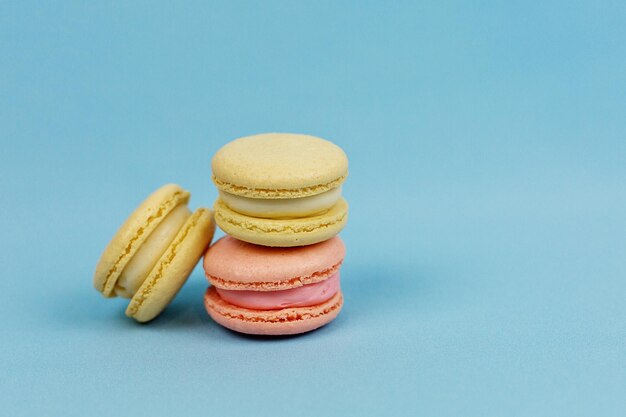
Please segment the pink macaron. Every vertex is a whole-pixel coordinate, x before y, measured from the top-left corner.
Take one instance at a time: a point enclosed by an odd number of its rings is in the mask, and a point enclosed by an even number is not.
[[[329,323],[337,316],[343,304],[343,298],[340,288],[339,270],[345,256],[345,247],[339,236],[313,245],[289,248],[269,247],[250,244],[226,235],[207,250],[204,259],[204,267],[207,278],[211,284],[204,297],[205,306],[210,316],[218,323],[232,330],[248,334],[265,335],[287,335],[308,332]]]

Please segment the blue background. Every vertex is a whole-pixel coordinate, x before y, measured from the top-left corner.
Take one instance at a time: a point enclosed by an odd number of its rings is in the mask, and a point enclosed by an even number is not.
[[[621,1],[473,2],[323,2],[307,5],[290,2],[249,3],[241,2],[168,4],[152,2],[106,5],[93,2],[46,5],[21,1],[0,3],[0,315],[0,415],[52,415],[326,415],[537,416],[624,415],[626,407],[626,8]],[[211,206],[217,194],[210,180],[210,159],[220,146],[236,137],[268,131],[303,132],[331,139],[347,150],[351,165],[344,193],[351,205],[351,219],[342,235],[350,252],[343,267],[344,311],[332,325],[301,337],[274,339],[244,337],[219,327],[206,316],[201,302],[206,283],[199,267],[169,309],[150,325],[139,325],[123,316],[126,300],[105,300],[92,287],[92,272],[103,248],[122,221],[147,194],[165,182],[177,182],[193,192],[192,207]]]

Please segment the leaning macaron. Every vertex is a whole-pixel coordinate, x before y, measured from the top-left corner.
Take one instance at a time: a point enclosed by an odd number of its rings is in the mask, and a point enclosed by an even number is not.
[[[190,194],[178,185],[169,184],[160,188],[148,197],[129,217],[117,232],[101,256],[94,275],[94,287],[106,297],[118,296],[131,299],[125,314],[140,322],[147,322],[156,317],[171,301],[185,282],[212,239],[215,227],[211,210],[200,208],[192,213],[187,206]]]
[[[332,321],[339,313],[343,304],[343,298],[340,288],[339,270],[345,256],[345,246],[338,236],[313,245],[290,248],[269,247],[250,244],[226,235],[207,250],[203,263],[206,276],[211,285],[205,295],[205,306],[210,316],[221,325],[237,332],[259,335],[287,335],[307,332],[318,328]]]
[[[282,133],[269,133],[240,138],[227,144],[216,153],[212,160],[213,180],[219,191],[219,198],[214,207],[217,225],[228,234],[244,241],[261,245],[283,247],[309,245],[326,240],[336,235],[347,224],[348,206],[342,195],[342,185],[348,175],[348,160],[342,149],[331,142],[314,136]]]

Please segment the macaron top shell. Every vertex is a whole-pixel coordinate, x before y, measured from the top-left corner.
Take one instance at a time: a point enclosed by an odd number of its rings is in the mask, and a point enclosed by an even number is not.
[[[272,291],[299,287],[308,284],[323,281],[337,272],[345,256],[345,247],[341,239],[337,236],[329,240],[312,245],[292,248],[265,247],[248,243],[227,236],[222,238],[209,248],[204,257],[204,268],[208,280],[218,288],[240,290]]]
[[[174,184],[167,184],[154,192],[131,214],[117,232],[104,251],[98,263],[94,277],[94,287],[106,297],[115,296],[114,291],[115,285],[123,269],[147,238],[174,208],[181,204],[186,204],[190,196],[189,192]]]
[[[270,219],[247,216],[230,209],[220,198],[214,204],[216,224],[226,233],[238,239],[259,245],[275,247],[292,247],[309,245],[328,240],[339,233],[347,223],[348,215],[348,203],[342,198],[325,213],[309,217],[288,219]]]
[[[331,142],[314,136],[284,133],[269,133],[240,138],[225,145],[217,152],[212,161],[213,180],[219,190],[244,197],[269,199],[278,198],[295,198],[315,195],[332,189],[342,184],[348,173],[348,160],[343,150]]]

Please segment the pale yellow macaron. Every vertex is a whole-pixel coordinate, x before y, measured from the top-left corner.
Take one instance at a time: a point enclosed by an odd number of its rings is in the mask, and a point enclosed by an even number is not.
[[[192,214],[187,206],[190,194],[177,185],[168,184],[155,191],[133,212],[117,232],[101,256],[94,275],[94,287],[106,297],[119,296],[132,299],[125,314],[140,322],[145,322],[153,319],[169,304],[185,282],[212,239],[215,227],[211,210],[199,208]]]
[[[235,238],[259,245],[284,247],[308,245],[329,239],[338,233],[347,224],[348,206],[342,195],[342,185],[348,174],[348,160],[343,150],[331,142],[314,136],[288,133],[267,133],[240,138],[225,145],[214,156],[212,162],[213,180],[219,191],[219,198],[214,206],[217,225]]]

